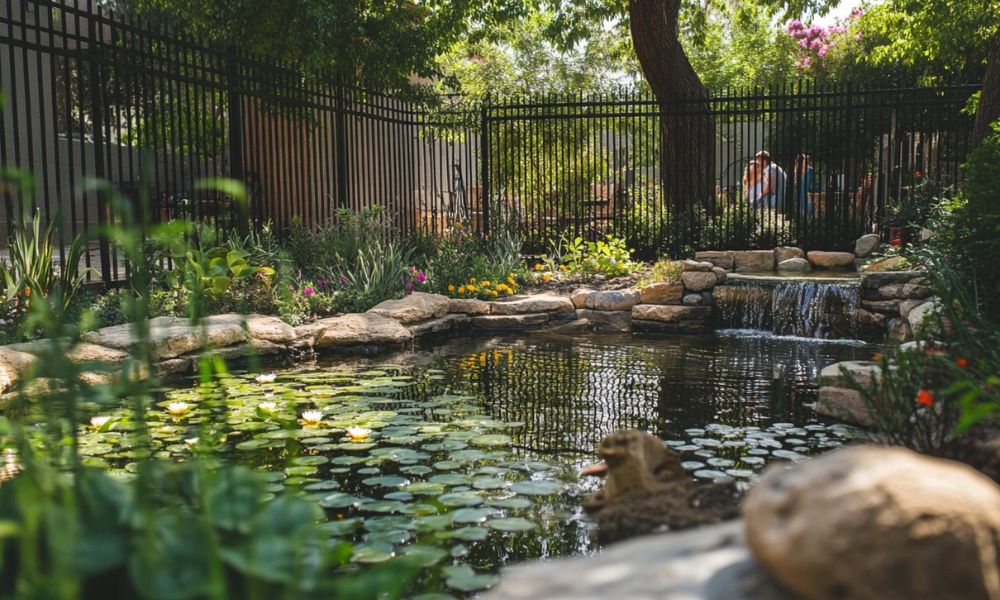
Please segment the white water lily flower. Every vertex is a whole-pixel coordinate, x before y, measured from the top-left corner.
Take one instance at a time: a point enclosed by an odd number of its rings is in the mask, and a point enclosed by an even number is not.
[[[367,428],[361,427],[350,427],[346,430],[348,435],[352,441],[362,441],[368,439],[369,435],[371,434],[372,430]]]
[[[185,413],[189,410],[190,406],[187,402],[172,402],[166,406],[166,411],[172,415],[177,416],[181,415]]]
[[[277,376],[275,373],[269,373],[267,374],[263,374],[257,375],[255,379],[259,383],[271,383],[275,381]]]
[[[111,420],[111,416],[95,416],[90,419],[90,424],[92,428],[96,430],[101,428]]]
[[[311,410],[309,411],[304,411],[301,416],[303,423],[308,426],[313,426],[317,425],[322,421],[323,415],[321,411],[317,410]]]
[[[198,443],[199,439],[198,437],[194,437],[192,438],[188,438],[184,439],[185,444],[193,446],[194,445]]]
[[[267,399],[273,398],[275,396],[274,392],[266,392],[263,397]]]
[[[270,401],[265,401],[258,404],[258,409],[263,412],[271,414],[275,412],[277,407],[276,402]]]

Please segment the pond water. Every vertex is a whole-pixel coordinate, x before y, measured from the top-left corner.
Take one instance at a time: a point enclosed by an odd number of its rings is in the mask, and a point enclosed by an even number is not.
[[[273,494],[293,485],[316,497],[328,511],[330,537],[355,542],[357,569],[406,553],[426,566],[411,586],[412,596],[430,598],[463,597],[492,584],[501,566],[523,561],[596,551],[593,527],[579,507],[601,482],[577,478],[578,469],[594,461],[594,447],[603,436],[618,429],[641,428],[655,433],[681,452],[693,477],[706,481],[727,477],[748,482],[771,460],[795,460],[841,443],[852,434],[847,427],[819,420],[808,405],[816,399],[815,378],[821,368],[836,361],[865,357],[871,352],[862,345],[770,336],[759,332],[731,331],[718,334],[648,339],[613,335],[573,338],[545,334],[467,338],[370,359],[324,362],[277,373],[273,381],[237,372],[213,385],[170,391],[150,418],[161,456],[183,458],[200,446],[217,444],[236,461],[268,471]],[[83,435],[83,450],[95,462],[128,472],[122,435],[113,425]],[[214,411],[226,424],[225,438],[205,436],[206,411]],[[128,420],[123,412],[109,415],[114,419]],[[348,427],[363,428],[350,437]]]

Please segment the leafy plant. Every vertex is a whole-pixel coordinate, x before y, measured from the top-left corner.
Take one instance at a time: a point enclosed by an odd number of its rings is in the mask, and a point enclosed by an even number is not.
[[[683,268],[679,262],[668,259],[662,259],[653,264],[648,274],[641,277],[637,283],[637,287],[643,287],[658,283],[675,283],[680,281],[681,275]]]
[[[210,454],[217,444],[194,444],[192,459],[175,465],[152,457],[147,415],[159,383],[153,365],[148,322],[151,280],[142,240],[172,235],[173,229],[141,219],[133,225],[104,227],[101,233],[116,243],[135,268],[131,277],[138,294],[122,293],[120,305],[138,342],[120,364],[78,363],[68,358],[94,314],[90,312],[78,323],[69,319],[62,304],[44,297],[32,304],[25,327],[41,330],[47,339],[0,422],[0,447],[15,458],[19,473],[0,487],[0,596],[66,599],[85,597],[141,598],[146,599],[396,597],[413,568],[404,560],[366,573],[338,576],[336,570],[351,557],[348,545],[329,543],[322,527],[323,510],[292,488],[268,500],[266,481],[252,471],[225,463],[223,454]],[[108,406],[128,408],[130,417],[118,433],[128,441],[130,467],[123,478],[84,465],[79,438],[89,415]],[[226,409],[219,394],[205,393],[199,399],[205,416],[197,424],[200,440],[221,440],[227,435]],[[202,389],[209,389],[217,378],[228,376],[224,362],[209,349],[198,358]],[[252,269],[239,254],[192,272],[212,282],[211,268],[223,268],[237,275]],[[102,186],[127,224],[132,222],[129,203]],[[195,306],[213,284],[200,283],[183,289],[193,296],[187,302]],[[89,427],[109,433],[114,423],[91,420]],[[34,379],[47,380],[40,394]]]
[[[53,228],[52,223],[42,232],[40,213],[31,218],[31,229],[18,222],[9,244],[10,266],[0,263],[0,271],[5,287],[5,295],[8,303],[23,294],[45,297],[55,294],[61,301],[64,308],[68,307],[84,284],[90,269],[81,269],[80,265],[87,247],[82,237],[78,236],[74,239],[66,255],[64,263],[58,268],[55,264],[55,248],[52,242]]]
[[[631,261],[633,250],[628,248],[624,240],[608,233],[605,238],[590,242],[584,241],[582,237],[564,240],[563,245],[564,253],[560,260],[562,264],[566,266],[569,272],[590,275],[602,275],[610,277],[615,277],[629,274],[635,268],[635,264]]]

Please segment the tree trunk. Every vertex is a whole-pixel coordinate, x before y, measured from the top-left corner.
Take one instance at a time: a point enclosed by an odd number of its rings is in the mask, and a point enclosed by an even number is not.
[[[972,148],[976,148],[990,132],[990,124],[1000,118],[1000,28],[994,38],[988,60],[986,73],[984,78],[972,136]]]
[[[660,174],[669,209],[677,217],[699,204],[710,208],[714,195],[715,173],[714,163],[715,139],[713,122],[709,112],[708,93],[685,54],[679,38],[678,16],[681,0],[628,0],[630,27],[635,49],[642,71],[656,98],[663,115],[660,126],[661,142]],[[695,226],[688,212],[689,226]]]

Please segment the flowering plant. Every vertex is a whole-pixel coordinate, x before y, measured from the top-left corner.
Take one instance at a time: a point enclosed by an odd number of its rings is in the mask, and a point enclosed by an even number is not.
[[[519,289],[519,285],[513,273],[509,273],[505,279],[498,281],[494,279],[470,277],[463,282],[448,283],[446,290],[448,296],[455,298],[466,298],[492,300],[509,296],[516,294]]]
[[[803,70],[807,70],[815,65],[826,66],[825,61],[828,54],[850,34],[849,26],[851,22],[863,15],[864,11],[860,9],[854,9],[843,23],[839,23],[826,27],[815,25],[808,25],[797,19],[789,21],[786,26],[786,33],[797,41],[800,49],[800,57],[796,66]],[[862,37],[861,31],[857,31],[852,34],[855,41],[860,41]]]

